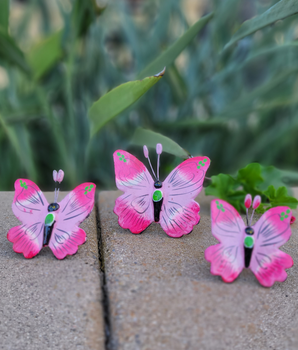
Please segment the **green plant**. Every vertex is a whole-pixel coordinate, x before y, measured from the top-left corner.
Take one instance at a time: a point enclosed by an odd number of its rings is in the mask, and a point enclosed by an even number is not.
[[[73,186],[77,183],[88,178],[102,185],[113,181],[110,167],[103,166],[111,154],[106,150],[116,148],[123,129],[123,124],[132,129],[123,117],[117,122],[111,124],[111,120],[126,110],[133,104],[157,82],[163,77],[165,68],[160,73],[149,67],[153,74],[145,79],[132,81],[119,85],[125,78],[126,73],[120,71],[119,67],[111,62],[111,56],[107,54],[103,34],[109,27],[109,17],[104,18],[107,11],[116,13],[123,5],[110,6],[108,10],[99,7],[95,0],[73,1],[71,11],[67,11],[62,0],[57,2],[56,15],[59,11],[64,25],[62,29],[52,29],[50,20],[51,10],[49,6],[40,1],[29,1],[28,9],[19,25],[8,31],[9,0],[3,0],[0,6],[0,63],[8,74],[9,84],[0,94],[0,144],[3,167],[0,168],[1,188],[11,188],[15,177],[27,176],[43,185],[48,186],[52,168],[63,168],[66,173],[66,186]],[[212,16],[210,15],[197,22],[172,48],[169,54],[161,57],[155,66],[170,64],[208,22]],[[25,34],[29,27],[30,21],[34,21],[37,14],[42,14],[44,23],[42,30],[43,38],[23,53],[17,43],[22,43],[28,39]],[[120,86],[111,89],[115,84]],[[99,23],[98,16],[103,23]],[[15,38],[10,35],[12,31]]]
[[[232,176],[227,174],[220,174],[211,178],[211,183],[205,190],[206,195],[211,195],[225,200],[234,206],[239,211],[245,212],[244,199],[249,192],[253,196],[260,195],[263,201],[257,209],[257,213],[263,213],[270,208],[278,206],[287,206],[294,209],[297,208],[298,200],[288,194],[288,190],[283,181],[285,174],[281,171],[272,166],[265,167],[257,163],[248,164],[245,168],[239,170],[236,176]]]
[[[205,12],[210,13],[191,25],[181,0],[132,2],[118,1],[101,8],[95,0],[52,1],[30,0],[25,6],[11,2],[11,14],[20,5],[22,16],[9,24],[9,0],[2,0],[0,6],[0,87],[1,74],[8,83],[0,89],[0,189],[12,189],[14,178],[28,176],[45,188],[50,188],[52,169],[63,168],[66,173],[64,186],[69,187],[83,180],[95,181],[100,189],[115,185],[111,153],[118,148],[134,147],[130,143],[136,128],[140,126],[166,135],[188,149],[191,154],[206,154],[212,159],[211,174],[232,173],[246,164],[254,162],[297,170],[297,83],[297,18],[298,6],[295,0],[268,1],[214,0],[206,5]],[[164,156],[162,171],[166,172],[177,160],[170,156]],[[152,76],[167,66],[164,78],[147,78],[140,83],[137,79]],[[31,33],[32,22],[39,30],[36,38]],[[293,171],[290,178],[297,184],[298,176]],[[146,95],[134,103],[148,87]],[[136,88],[133,97],[130,93],[132,85]],[[151,89],[155,80],[160,82]],[[136,153],[140,152],[139,148],[132,149]],[[254,18],[243,23],[244,19]]]
[[[291,208],[296,208],[298,204],[298,200],[290,195],[291,189],[287,186],[291,181],[292,178],[296,179],[297,174],[287,171],[283,171],[272,166],[263,166],[258,163],[251,163],[238,171],[236,175],[222,174],[215,175],[210,178],[205,178],[206,183],[205,194],[215,196],[228,202],[232,205],[239,211],[245,212],[244,199],[249,192],[253,197],[259,194],[263,200],[257,210],[258,213],[263,213],[270,208],[278,206],[287,206]],[[191,156],[189,152],[181,148],[177,143],[161,134],[140,128],[135,131],[132,143],[139,146],[146,144],[148,147],[155,148],[156,143],[162,143],[164,151],[177,157],[186,159]]]

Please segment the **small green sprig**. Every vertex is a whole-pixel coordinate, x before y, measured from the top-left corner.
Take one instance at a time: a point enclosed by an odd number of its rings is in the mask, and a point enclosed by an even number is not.
[[[289,194],[290,189],[285,186],[283,180],[283,172],[275,167],[271,166],[264,167],[258,163],[251,163],[244,168],[239,170],[235,177],[228,174],[221,174],[211,177],[211,184],[205,188],[206,195],[211,195],[224,200],[231,204],[239,211],[245,212],[244,199],[247,193],[250,193],[253,197],[260,194],[262,201],[256,212],[263,213],[270,208],[280,206],[287,206],[293,209],[297,208],[298,200]]]

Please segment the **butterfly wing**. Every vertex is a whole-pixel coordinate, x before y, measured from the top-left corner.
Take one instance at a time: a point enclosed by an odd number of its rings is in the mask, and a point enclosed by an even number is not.
[[[13,200],[12,209],[15,216],[24,224],[11,228],[7,235],[8,240],[13,243],[13,250],[18,253],[23,253],[25,258],[31,258],[38,254],[42,247],[43,242],[44,222],[47,213],[48,203],[42,192],[35,183],[27,179],[19,179],[15,181],[15,195]]]
[[[72,255],[76,253],[79,245],[85,243],[86,239],[86,234],[84,230],[78,227],[78,226],[91,212],[93,208],[96,185],[92,183],[83,183],[70,192],[59,204],[60,207],[57,213],[57,219],[53,229],[49,243],[49,246],[53,252],[57,259],[64,259],[68,255]]]
[[[115,203],[114,212],[118,217],[118,222],[121,227],[125,229],[129,229],[132,233],[137,234],[145,230],[154,220],[154,211],[152,197],[154,186],[154,182],[149,172],[143,163],[139,161],[136,157],[125,151],[121,150],[114,151],[114,160],[116,183],[118,189],[124,192],[124,194],[117,198]]]
[[[255,242],[250,263],[250,267],[258,280],[263,286],[268,287],[272,286],[277,281],[282,282],[286,280],[287,274],[285,270],[293,266],[293,260],[290,255],[287,254],[278,249],[281,246],[288,241],[291,235],[290,223],[292,215],[290,208],[286,207],[276,207],[270,209],[264,213],[257,223],[253,226],[254,230]]]
[[[240,215],[235,208],[225,201],[217,199],[211,202],[211,211],[212,233],[215,238],[219,240],[220,243],[216,245],[208,247],[205,252],[205,259],[211,263],[211,273],[214,275],[220,275],[225,282],[232,282],[238,277],[244,266],[244,250],[243,246],[245,225]]]
[[[206,157],[194,157],[184,161],[172,171],[163,183],[162,189],[163,193],[163,200],[162,209],[160,215],[160,224],[164,230],[169,236],[177,238],[189,233],[193,230],[193,226],[199,223],[200,217],[199,215],[200,207],[198,203],[194,201],[194,198],[201,192],[206,172],[210,165],[210,160]]]

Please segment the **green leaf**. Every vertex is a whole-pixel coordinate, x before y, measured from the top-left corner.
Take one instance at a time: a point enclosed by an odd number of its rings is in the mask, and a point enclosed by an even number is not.
[[[261,166],[261,174],[263,179],[263,183],[261,184],[260,184],[259,188],[263,191],[269,188],[271,184],[274,188],[278,188],[285,185],[283,180],[284,176],[284,172],[282,170],[278,169],[273,166]]]
[[[0,26],[4,31],[7,35],[8,34],[9,18],[9,0],[1,0],[0,3]]]
[[[213,17],[213,13],[203,17],[198,21],[191,27],[177,40],[152,62],[144,69],[139,73],[138,78],[143,78],[150,75],[154,74],[154,72],[159,71],[165,67],[166,67],[173,63],[174,61],[179,55],[186,47],[195,37],[200,31],[209,21]]]
[[[91,136],[94,136],[105,124],[123,111],[134,103],[146,92],[164,76],[165,69],[157,74],[153,76],[140,80],[129,82],[121,85],[115,88],[103,96],[91,106],[88,113],[91,123]]]
[[[30,69],[26,61],[23,53],[16,44],[14,40],[1,28],[0,29],[0,57],[8,63],[17,66],[27,73],[31,70]]]
[[[269,204],[264,205],[263,203],[260,203],[259,207],[256,209],[256,213],[261,214],[266,213],[264,212],[271,208],[271,205]]]
[[[275,198],[276,194],[276,191],[273,185],[270,185],[266,191],[264,191],[264,193],[268,198],[269,200],[273,198]]]
[[[269,59],[273,57],[278,60],[284,59],[285,55],[292,53],[297,56],[298,47],[298,43],[294,41],[292,42],[286,42],[281,45],[276,46],[262,47],[256,51],[252,52],[245,60],[240,62],[236,65],[233,61],[213,76],[211,81],[212,85],[211,86],[218,84],[226,79],[231,79],[236,74],[243,74],[250,65],[257,65],[259,60]],[[276,100],[270,102],[275,104]]]
[[[149,147],[155,148],[157,143],[161,143],[163,147],[163,151],[181,158],[187,158],[191,155],[187,151],[182,148],[175,142],[169,138],[161,134],[146,129],[138,128],[135,132],[131,142],[132,144],[141,146],[145,145]]]
[[[237,32],[233,35],[231,39],[226,45],[224,49],[225,50],[232,46],[234,44],[241,39],[275,22],[298,13],[298,4],[297,0],[281,0],[262,14],[247,21],[243,23]]]
[[[221,114],[223,119],[230,120],[231,116],[237,118],[247,116],[247,113],[252,110],[258,110],[259,108],[255,102],[262,97],[267,94],[275,88],[279,86],[287,80],[290,77],[298,73],[298,67],[293,67],[295,68],[286,69],[280,73],[275,76],[271,79],[255,89],[250,92],[244,94],[234,102],[228,105]]]
[[[278,188],[276,191],[272,185],[268,187],[268,188],[264,193],[268,198],[272,207],[283,206],[287,206],[293,209],[297,208],[298,203],[297,199],[288,195],[288,191],[286,187],[284,186]]]
[[[243,206],[244,209],[244,200],[246,193],[242,190],[238,190],[241,185],[239,182],[230,175],[226,174],[219,174],[219,175],[211,177],[212,181],[209,186],[205,188],[205,194],[208,195],[214,196],[217,198],[223,199],[233,205],[239,212]]]
[[[6,121],[0,114],[0,125],[3,129],[12,147],[17,155],[22,166],[33,181],[35,181],[37,174],[33,158],[31,146],[30,147],[29,135],[26,129],[23,125],[18,125],[14,127],[7,125]]]
[[[28,52],[27,57],[28,62],[33,72],[34,79],[39,79],[52,68],[55,63],[60,59],[63,53],[62,48],[61,42],[62,36],[62,29],[61,31],[56,32],[47,38],[43,40],[35,46]]]
[[[91,24],[96,20],[97,16],[101,14],[104,11],[105,7],[99,7],[95,0],[86,0],[82,1],[80,0],[76,0],[74,4],[73,3],[72,18],[73,29],[77,37],[86,35]]]
[[[258,194],[261,195],[263,202],[257,210],[258,213],[262,213],[272,207],[283,205],[288,206],[292,208],[296,208],[298,202],[294,197],[289,196],[287,186],[276,186],[282,183],[282,178],[284,172],[272,166],[265,167],[257,163],[251,163],[244,168],[239,170],[236,178],[226,174],[220,174],[217,176],[212,176],[212,183],[205,190],[206,195],[212,195],[221,199],[225,200],[239,210],[241,209],[245,212],[244,201],[245,196],[248,192],[254,196]]]
[[[237,179],[241,184],[246,192],[252,194],[253,196],[257,194],[260,194],[260,190],[258,190],[258,187],[263,181],[261,174],[262,169],[260,164],[256,163],[251,163],[244,168],[239,170],[237,175]]]

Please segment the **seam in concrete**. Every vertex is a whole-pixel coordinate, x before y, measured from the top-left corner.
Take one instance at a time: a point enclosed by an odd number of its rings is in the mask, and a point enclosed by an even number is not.
[[[102,240],[101,233],[100,216],[99,212],[98,201],[96,200],[95,208],[96,212],[96,221],[98,241],[98,250],[101,275],[102,301],[103,311],[105,339],[105,350],[112,350],[111,337],[111,330],[110,313],[109,298],[107,285],[106,278],[105,268],[104,253],[103,241]]]

